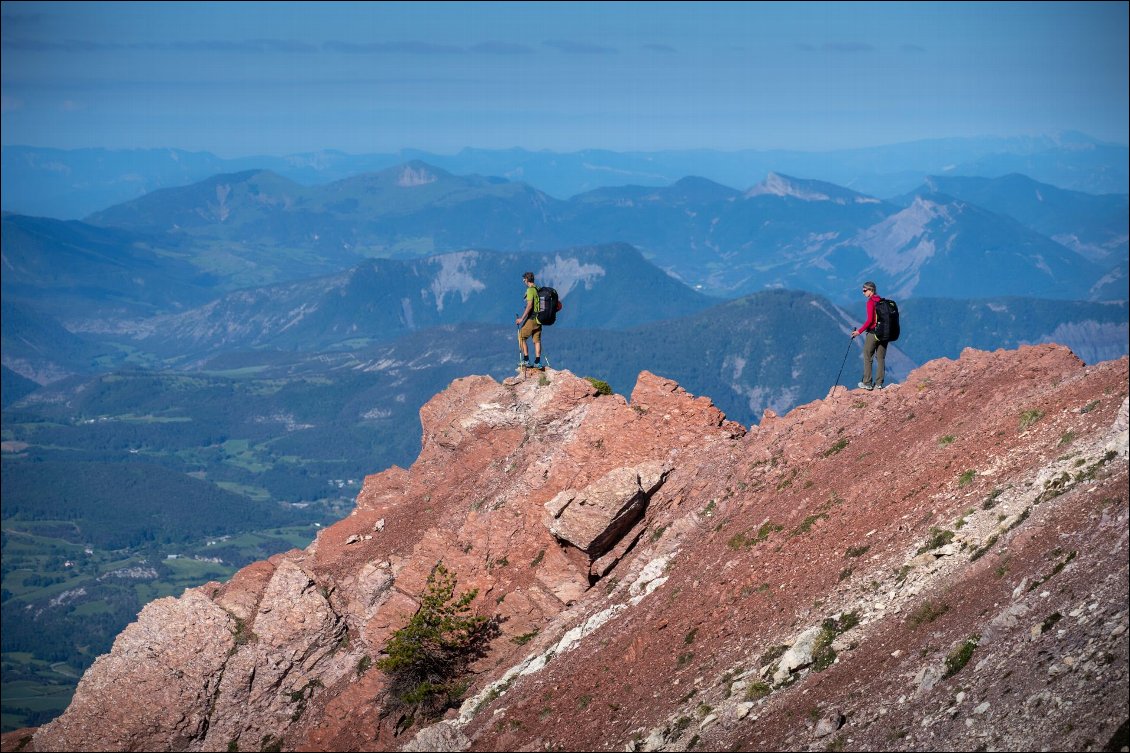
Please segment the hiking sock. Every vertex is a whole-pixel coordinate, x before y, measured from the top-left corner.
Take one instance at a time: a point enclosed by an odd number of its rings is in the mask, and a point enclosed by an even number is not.
[[[534,363],[535,365],[539,365],[541,361],[541,357],[539,356],[535,356]]]

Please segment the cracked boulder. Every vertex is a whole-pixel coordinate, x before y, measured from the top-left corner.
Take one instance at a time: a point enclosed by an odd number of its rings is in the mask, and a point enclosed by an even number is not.
[[[592,560],[608,552],[642,518],[652,494],[660,487],[671,470],[663,462],[653,461],[633,467],[623,467],[614,470],[582,489],[567,489],[559,493],[544,505],[547,512],[546,526],[555,537],[578,548]]]

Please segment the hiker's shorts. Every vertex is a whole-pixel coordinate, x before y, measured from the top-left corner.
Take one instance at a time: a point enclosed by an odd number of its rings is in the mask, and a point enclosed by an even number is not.
[[[541,344],[541,334],[542,326],[535,317],[531,316],[522,326],[518,334],[519,340],[523,342],[532,337],[535,343]]]

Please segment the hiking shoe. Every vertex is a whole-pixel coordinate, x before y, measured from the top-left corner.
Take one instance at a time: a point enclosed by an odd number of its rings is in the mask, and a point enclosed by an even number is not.
[[[858,388],[864,389],[869,391],[873,390],[873,386],[861,381],[858,384]]]
[[[544,371],[545,369],[545,364],[541,363],[535,363],[531,365],[531,368],[533,368],[540,371]]]
[[[531,368],[531,364],[527,361],[520,361],[518,365],[518,368],[527,369],[527,368]]]

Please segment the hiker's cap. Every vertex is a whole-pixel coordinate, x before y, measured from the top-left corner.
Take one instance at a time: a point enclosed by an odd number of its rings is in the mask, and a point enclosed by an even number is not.
[[[873,292],[877,290],[876,284],[871,281],[867,281],[862,286],[863,290],[869,290]]]

